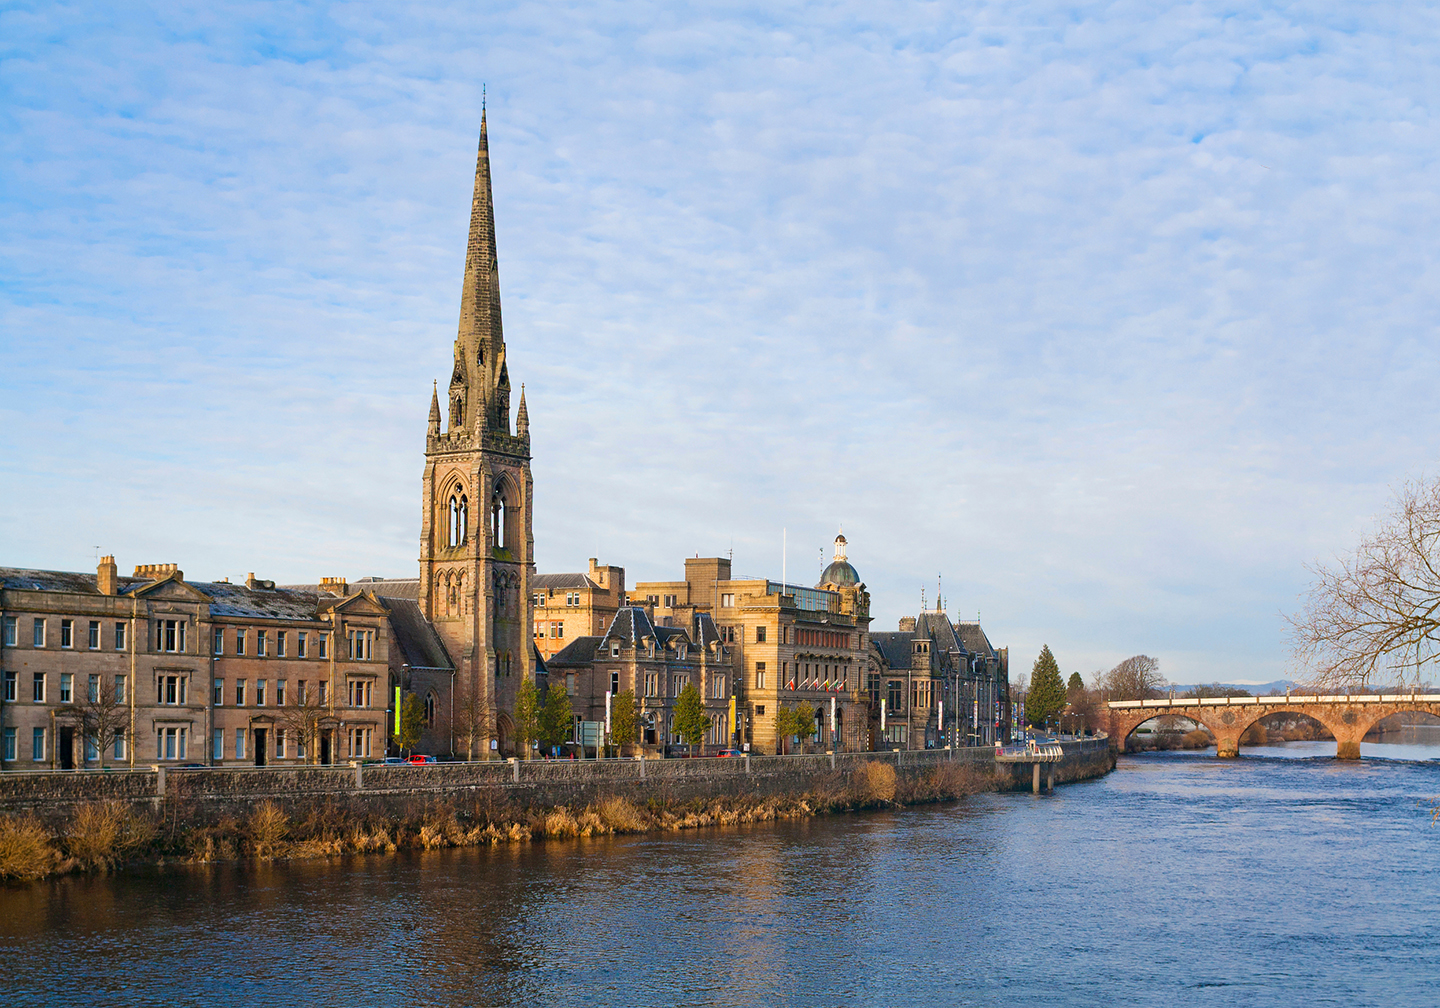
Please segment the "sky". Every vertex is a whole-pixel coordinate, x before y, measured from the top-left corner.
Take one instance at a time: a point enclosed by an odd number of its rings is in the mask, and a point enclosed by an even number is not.
[[[448,375],[455,333],[483,85],[487,91],[502,296],[511,380],[525,383],[532,428],[537,568],[582,571],[589,557],[626,567],[628,582],[678,579],[685,556],[733,555],[736,574],[814,581],[841,526],[882,631],[942,593],[951,618],[979,618],[1020,675],[1048,643],[1068,677],[1146,652],[1173,682],[1265,682],[1290,674],[1285,625],[1317,563],[1349,550],[1404,481],[1428,475],[1436,461],[1440,230],[1433,96],[1440,93],[1435,3],[856,3],[100,3],[0,2],[0,565],[91,571],[98,551],[131,565],[175,561],[192,579],[414,576],[429,386]]]

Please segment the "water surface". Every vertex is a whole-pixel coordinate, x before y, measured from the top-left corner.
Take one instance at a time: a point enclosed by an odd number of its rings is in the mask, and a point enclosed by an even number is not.
[[[947,805],[724,830],[264,865],[163,868],[93,879],[70,878],[0,893],[0,976],[12,1001],[53,1004],[161,1003],[407,1005],[1227,1005],[1434,1005],[1440,1002],[1440,829],[1430,827],[1428,800],[1440,792],[1440,749],[1423,740],[1366,745],[1361,763],[1333,761],[1333,741],[1249,749],[1239,761],[1186,752],[1123,757],[1115,774],[1046,796],[990,795]]]

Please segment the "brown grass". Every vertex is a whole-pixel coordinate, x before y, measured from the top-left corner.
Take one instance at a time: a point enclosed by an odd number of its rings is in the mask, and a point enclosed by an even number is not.
[[[244,830],[252,856],[260,858],[270,858],[286,852],[285,838],[289,832],[289,817],[277,806],[272,802],[266,801],[256,807],[249,817]]]
[[[1181,740],[1182,747],[1186,749],[1205,749],[1214,743],[1208,732],[1202,729],[1196,729],[1186,733]]]
[[[853,771],[851,778],[851,786],[854,796],[853,802],[856,807],[867,807],[892,803],[896,800],[897,786],[897,774],[895,768],[888,763],[877,761],[867,761]]]
[[[119,801],[104,801],[82,806],[76,814],[64,836],[64,849],[82,870],[107,870],[150,844],[158,833],[158,827],[150,817],[137,813]]]

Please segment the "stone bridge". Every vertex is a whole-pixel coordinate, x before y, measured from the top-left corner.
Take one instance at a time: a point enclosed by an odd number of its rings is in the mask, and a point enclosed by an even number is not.
[[[1396,713],[1417,711],[1440,717],[1440,694],[1390,694],[1386,695],[1292,695],[1281,697],[1242,697],[1108,702],[1108,733],[1114,745],[1123,752],[1126,738],[1142,723],[1160,716],[1179,716],[1195,722],[1214,734],[1218,757],[1237,757],[1240,739],[1252,723],[1276,713],[1305,715],[1324,725],[1336,738],[1338,759],[1360,759],[1360,741],[1381,719]]]

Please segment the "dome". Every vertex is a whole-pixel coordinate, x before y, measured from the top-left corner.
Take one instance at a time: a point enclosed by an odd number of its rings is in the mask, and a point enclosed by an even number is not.
[[[820,585],[831,584],[842,586],[856,585],[860,583],[858,574],[854,567],[845,559],[837,559],[825,568],[820,580]]]

